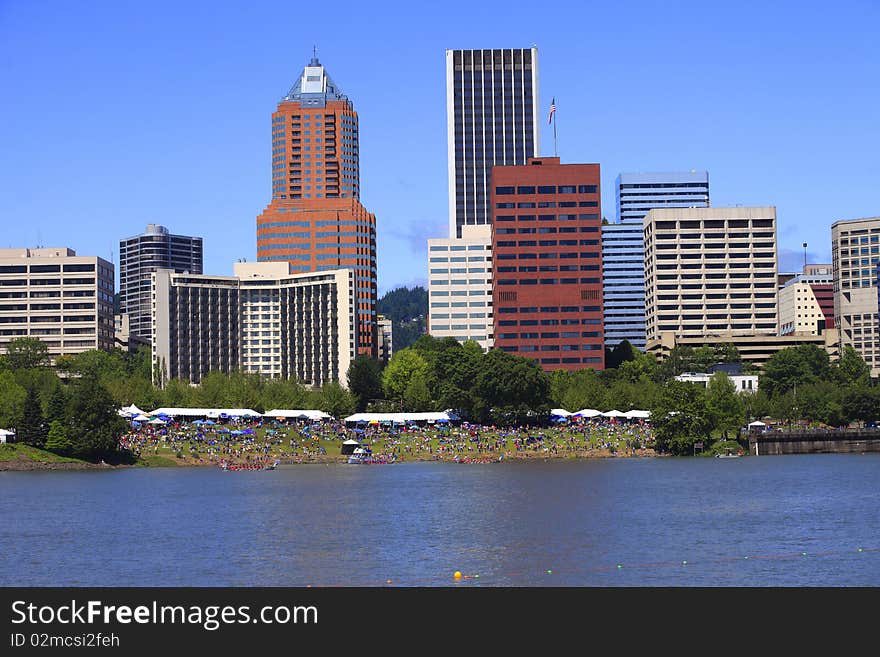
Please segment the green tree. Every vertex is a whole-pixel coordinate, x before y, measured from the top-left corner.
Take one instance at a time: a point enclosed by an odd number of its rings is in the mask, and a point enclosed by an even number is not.
[[[404,408],[409,411],[414,412],[423,412],[432,410],[432,399],[424,377],[416,375],[411,378],[404,395]]]
[[[870,388],[866,384],[852,386],[844,392],[842,403],[842,415],[847,422],[860,422],[867,423],[877,421],[880,410],[880,400],[876,388]]]
[[[859,353],[851,345],[844,345],[839,361],[834,365],[834,372],[839,383],[845,386],[850,385],[854,383],[862,385],[868,383],[870,376],[870,368]]]
[[[319,403],[319,409],[336,418],[343,418],[353,413],[356,406],[356,401],[354,395],[340,385],[337,381],[333,381],[324,385],[320,390]]]
[[[53,421],[65,422],[66,416],[67,395],[64,387],[60,382],[56,382],[56,385],[51,394],[48,401],[45,415],[47,423],[51,426]]]
[[[107,390],[101,385],[96,376],[89,373],[71,384],[71,392],[67,408],[67,434],[73,444],[73,449],[76,454],[91,457],[105,456],[117,450],[119,437],[123,434],[126,428],[126,423],[117,413],[117,406]]]
[[[771,398],[791,391],[797,386],[829,378],[830,366],[828,354],[825,350],[815,345],[809,345],[800,345],[783,349],[772,355],[765,364],[763,373],[759,380],[759,385]]]
[[[695,442],[708,439],[712,424],[706,407],[705,396],[705,389],[692,383],[677,381],[673,379],[663,385],[653,406],[650,410],[655,439],[655,447],[660,452],[668,452],[679,455],[687,455],[693,452]]]
[[[59,420],[55,420],[50,423],[47,439],[45,445],[45,449],[58,454],[67,455],[74,452],[74,445],[68,435],[68,431],[63,421]]]
[[[494,348],[482,359],[474,387],[474,412],[484,423],[489,422],[506,425],[522,424],[545,417],[550,412],[549,399],[550,387],[549,378],[535,360],[514,355]]]
[[[0,428],[7,428],[14,427],[20,422],[27,393],[25,389],[17,383],[14,374],[10,371],[0,372]]]
[[[22,416],[17,428],[17,439],[22,442],[29,445],[40,448],[45,444],[47,429],[40,402],[35,388],[32,387],[27,390],[25,399],[23,405]]]
[[[416,349],[404,349],[395,352],[382,374],[382,384],[387,398],[402,404],[406,390],[414,376],[427,377],[429,365]]]
[[[606,369],[616,369],[623,363],[636,360],[640,353],[628,340],[624,339],[615,346],[606,348],[606,360],[605,365]]]
[[[376,359],[363,355],[359,355],[352,361],[347,373],[348,387],[357,400],[357,411],[364,411],[370,401],[379,399],[383,397],[382,376],[383,363]]]
[[[728,432],[743,426],[745,417],[745,408],[742,400],[737,393],[735,386],[726,373],[718,371],[710,378],[706,392],[706,406],[714,428],[721,431],[724,439],[728,439]]]
[[[453,339],[447,339],[439,342],[439,348],[434,352],[427,381],[428,388],[438,410],[452,409],[466,419],[470,419],[473,414],[473,398],[472,389],[484,355],[483,351],[478,343],[471,341],[461,343]]]
[[[6,361],[11,370],[30,369],[45,366],[49,364],[48,346],[37,338],[29,337],[20,337],[12,340],[7,344],[6,355]]]

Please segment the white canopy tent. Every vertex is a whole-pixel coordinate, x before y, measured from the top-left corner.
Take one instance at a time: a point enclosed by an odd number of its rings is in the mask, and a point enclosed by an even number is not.
[[[615,409],[601,414],[603,417],[614,418],[625,417],[625,414]]]
[[[142,413],[130,418],[134,421],[142,422],[146,422],[150,420],[150,417]]]
[[[322,421],[332,419],[332,416],[319,410],[294,410],[274,409],[264,413],[263,416],[269,418],[301,419],[318,420]]]
[[[758,420],[755,421],[748,424],[749,427],[763,427],[767,426],[766,424]]]
[[[564,409],[558,408],[556,409],[551,409],[550,414],[551,416],[568,417],[573,414]]]
[[[591,418],[598,416],[603,414],[601,412],[595,409],[581,409],[573,414],[574,417]]]
[[[631,419],[648,419],[650,416],[650,412],[646,410],[638,410],[634,409],[622,414],[624,418],[625,417]]]
[[[449,411],[442,412],[378,413],[357,413],[343,419],[347,423],[364,423],[368,424],[373,423],[395,423],[402,424],[408,422],[425,422],[429,423],[457,421],[460,419],[456,414]]]
[[[133,404],[129,406],[120,408],[117,412],[120,416],[129,418],[144,414],[144,412],[135,405]]]
[[[0,429],[0,443],[5,443],[10,440],[15,436],[15,432],[8,430]]]

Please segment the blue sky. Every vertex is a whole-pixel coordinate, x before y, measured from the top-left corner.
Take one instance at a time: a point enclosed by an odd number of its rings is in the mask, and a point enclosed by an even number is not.
[[[319,58],[355,106],[360,118],[362,202],[378,217],[379,292],[426,281],[426,238],[446,236],[448,228],[444,50],[448,48],[538,47],[542,155],[553,155],[553,135],[545,120],[552,96],[556,98],[559,153],[563,163],[601,163],[603,215],[614,218],[613,181],[619,172],[708,169],[712,205],[776,205],[782,271],[800,268],[805,240],[811,262],[830,262],[830,224],[836,220],[880,215],[880,53],[876,40],[880,4],[873,0],[751,2],[458,2],[221,2],[0,0],[0,247],[65,246],[118,261],[118,240],[142,232],[147,223],[161,223],[176,233],[204,236],[206,273],[229,274],[236,258],[256,259],[255,218],[270,200],[271,114],[317,46]]]

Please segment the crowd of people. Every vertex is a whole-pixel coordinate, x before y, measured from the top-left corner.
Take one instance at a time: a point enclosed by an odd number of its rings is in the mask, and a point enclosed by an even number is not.
[[[239,419],[220,424],[178,421],[171,417],[166,424],[136,424],[121,440],[121,446],[147,462],[151,456],[169,458],[179,463],[208,465],[222,463],[289,463],[344,462],[341,446],[343,441],[354,439],[362,446],[369,447],[376,459],[389,462],[434,460],[467,463],[481,463],[524,458],[565,458],[644,455],[652,454],[653,438],[650,424],[642,420],[621,420],[613,418],[599,418],[560,422],[538,427],[506,427],[477,425],[464,422],[456,425],[442,423],[421,425],[367,424],[348,426],[340,421],[313,422],[301,420]]]

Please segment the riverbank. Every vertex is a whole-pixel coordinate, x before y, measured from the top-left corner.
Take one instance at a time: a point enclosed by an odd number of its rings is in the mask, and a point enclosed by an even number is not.
[[[12,443],[14,444],[0,444],[0,471],[32,471],[55,470],[104,470],[131,466],[125,465],[113,465],[103,462],[92,462],[75,458],[61,456],[48,451],[22,444]]]
[[[179,458],[173,455],[144,457],[131,464],[111,464],[104,462],[96,463],[74,458],[62,457],[46,451],[23,445],[2,445],[0,449],[0,471],[50,471],[111,470],[127,468],[181,467],[188,468],[219,467],[219,461],[214,459],[190,458]],[[545,451],[507,451],[491,456],[485,454],[475,455],[444,453],[417,452],[396,458],[395,463],[414,462],[444,462],[460,464],[471,464],[531,461],[599,459],[612,458],[646,458],[663,457],[651,449],[613,451],[609,449],[586,449],[575,452],[554,453],[549,449]],[[348,455],[311,453],[276,457],[279,465],[332,464],[347,464]],[[244,465],[257,460],[229,460],[229,464]]]

